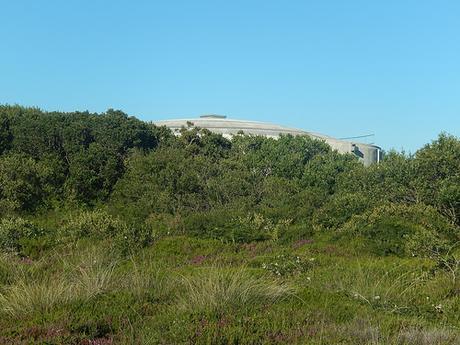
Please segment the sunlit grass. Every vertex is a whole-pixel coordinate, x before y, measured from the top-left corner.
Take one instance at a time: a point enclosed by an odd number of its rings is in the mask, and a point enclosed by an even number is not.
[[[0,290],[0,312],[14,316],[18,316],[37,312],[42,313],[50,311],[54,306],[66,304],[72,301],[79,299],[87,300],[107,291],[112,287],[114,276],[115,261],[107,263],[104,256],[95,252],[90,252],[85,255],[79,255],[79,262],[70,271],[62,270],[50,275],[46,275],[40,278],[33,278],[25,269],[19,270],[13,282]],[[58,264],[62,267],[69,268],[69,262],[65,261],[71,259],[63,257],[64,262]]]
[[[117,256],[101,243],[85,242],[80,246],[54,252],[38,261],[28,261],[9,255],[0,257],[0,265],[8,277],[0,286],[0,325],[8,330],[0,334],[0,343],[20,339],[29,339],[27,327],[40,319],[46,329],[62,329],[78,343],[87,334],[102,334],[104,339],[114,338],[114,344],[137,343],[186,343],[191,339],[197,344],[238,342],[243,343],[304,344],[307,338],[310,344],[384,345],[389,344],[401,345],[459,344],[459,335],[456,329],[459,295],[449,294],[451,285],[448,273],[438,270],[433,273],[434,263],[428,259],[391,257],[343,256],[341,252],[323,253],[307,246],[302,248],[303,254],[315,258],[315,264],[306,271],[280,277],[250,263],[266,261],[266,251],[242,253],[229,245],[221,255],[207,256],[206,260],[197,262],[187,258],[200,257],[216,248],[223,248],[220,243],[202,241],[208,246],[196,246],[184,251],[186,238],[181,236],[176,244],[186,255],[171,254],[168,261],[163,260],[173,239],[167,241],[168,246],[153,246],[132,257]],[[270,256],[276,257],[287,249],[281,245],[271,242],[269,249]],[[35,340],[53,343],[52,338]],[[225,255],[228,261],[220,258]]]
[[[233,269],[215,268],[210,268],[191,277],[182,277],[182,283],[185,288],[185,292],[178,297],[178,303],[181,308],[193,311],[213,311],[217,312],[228,309],[260,305],[267,303],[273,303],[294,293],[294,289],[289,285],[265,276],[256,276],[244,268]]]
[[[28,314],[34,312],[44,313],[48,311],[56,305],[68,303],[73,297],[73,286],[68,284],[63,280],[47,280],[31,282],[22,279],[4,289],[0,294],[0,311],[13,316]]]

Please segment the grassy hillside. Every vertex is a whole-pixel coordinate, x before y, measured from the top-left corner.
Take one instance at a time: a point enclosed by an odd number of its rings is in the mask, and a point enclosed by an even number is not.
[[[36,260],[5,255],[1,257],[0,270],[1,284],[0,306],[2,315],[0,343],[17,344],[142,344],[414,344],[458,344],[460,340],[459,324],[460,290],[455,271],[443,268],[444,261],[435,259],[383,257],[362,253],[346,242],[340,243],[327,238],[307,238],[285,246],[269,241],[247,244],[225,244],[219,241],[174,236],[165,238],[127,258],[120,258],[106,242],[80,242],[53,250]]]
[[[387,152],[381,164],[365,167],[352,155],[339,155],[322,142],[306,137],[283,136],[278,140],[240,135],[231,140],[198,128],[183,128],[181,137],[112,109],[103,114],[79,113],[53,113],[17,106],[0,106],[0,344],[408,344],[460,344],[460,139],[444,133],[411,156],[401,152]]]

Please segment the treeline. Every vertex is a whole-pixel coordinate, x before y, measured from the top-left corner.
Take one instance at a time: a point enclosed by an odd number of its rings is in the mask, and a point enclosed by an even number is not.
[[[0,213],[12,232],[11,219],[19,217],[33,220],[57,209],[68,216],[63,222],[63,227],[80,236],[123,233],[123,238],[131,236],[134,242],[150,243],[155,237],[171,234],[188,234],[238,242],[265,240],[290,241],[305,238],[316,233],[330,233],[339,238],[363,242],[368,250],[379,254],[424,255],[447,249],[459,240],[460,210],[460,139],[444,133],[412,155],[396,152],[388,152],[381,164],[365,167],[352,155],[338,154],[323,142],[304,136],[283,136],[278,140],[254,136],[238,135],[231,141],[203,129],[183,128],[181,136],[175,137],[167,128],[160,128],[128,116],[121,111],[109,110],[103,114],[44,112],[38,109],[15,106],[0,106]]]

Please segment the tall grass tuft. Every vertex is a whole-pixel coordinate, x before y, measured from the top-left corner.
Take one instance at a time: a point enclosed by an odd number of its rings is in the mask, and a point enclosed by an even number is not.
[[[113,287],[115,262],[111,261],[107,261],[105,256],[90,252],[77,258],[71,257],[63,259],[61,264],[63,268],[53,274],[38,278],[33,278],[30,272],[22,271],[12,283],[1,288],[0,285],[0,313],[4,313],[12,316],[24,315],[34,313],[43,313],[47,312],[57,305],[62,305],[78,299],[87,300],[107,291]],[[76,258],[78,262],[73,262]]]
[[[6,288],[0,292],[0,311],[7,314],[14,316],[22,314],[29,314],[33,312],[45,313],[58,304],[63,304],[69,302],[72,298],[72,286],[68,285],[64,280],[50,280],[48,279],[40,281],[27,282],[26,279],[21,279]]]
[[[266,276],[256,276],[252,274],[246,269],[242,268],[235,270],[230,270],[219,268],[212,268],[205,272],[200,273],[190,278],[183,277],[183,283],[185,287],[185,293],[180,296],[178,300],[179,306],[183,309],[195,311],[209,311],[218,313],[224,310],[267,303],[273,303],[289,295],[292,295],[294,291],[292,287],[284,283],[279,282]]]
[[[111,289],[114,281],[114,271],[116,264],[113,260],[107,262],[106,258],[99,255],[93,252],[83,259],[83,260],[75,269],[72,277],[70,277],[74,292],[77,297],[88,300]]]
[[[336,275],[339,291],[343,291],[348,295],[369,305],[386,309],[391,312],[401,312],[405,310],[419,298],[420,293],[420,289],[427,280],[427,272],[407,267],[403,264],[391,267],[386,270],[375,262],[370,262],[364,265],[360,263],[351,266]]]
[[[137,298],[142,298],[147,294],[152,294],[156,296],[156,298],[167,295],[173,288],[171,285],[170,279],[168,279],[166,274],[155,262],[149,261],[138,263],[131,257],[130,264],[130,270],[124,274],[123,278],[120,282],[120,286],[130,291]]]
[[[458,332],[450,329],[442,328],[425,329],[415,328],[411,328],[400,331],[399,338],[399,343],[410,345],[452,345],[460,343],[460,336]]]
[[[0,287],[5,284],[6,284],[10,283],[13,278],[15,270],[13,264],[12,266],[11,260],[7,254],[3,253],[0,252]]]

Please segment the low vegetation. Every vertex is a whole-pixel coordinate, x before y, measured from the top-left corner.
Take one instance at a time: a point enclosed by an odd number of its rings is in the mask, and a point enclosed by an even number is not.
[[[279,140],[242,135],[230,140],[196,127],[184,128],[178,138],[165,128],[159,128],[111,109],[104,114],[76,113],[50,113],[18,106],[0,106],[0,344],[383,344],[460,344],[460,139],[445,133],[412,155],[388,151],[380,165],[365,167],[352,155],[340,155],[321,142],[307,137],[282,136]]]

